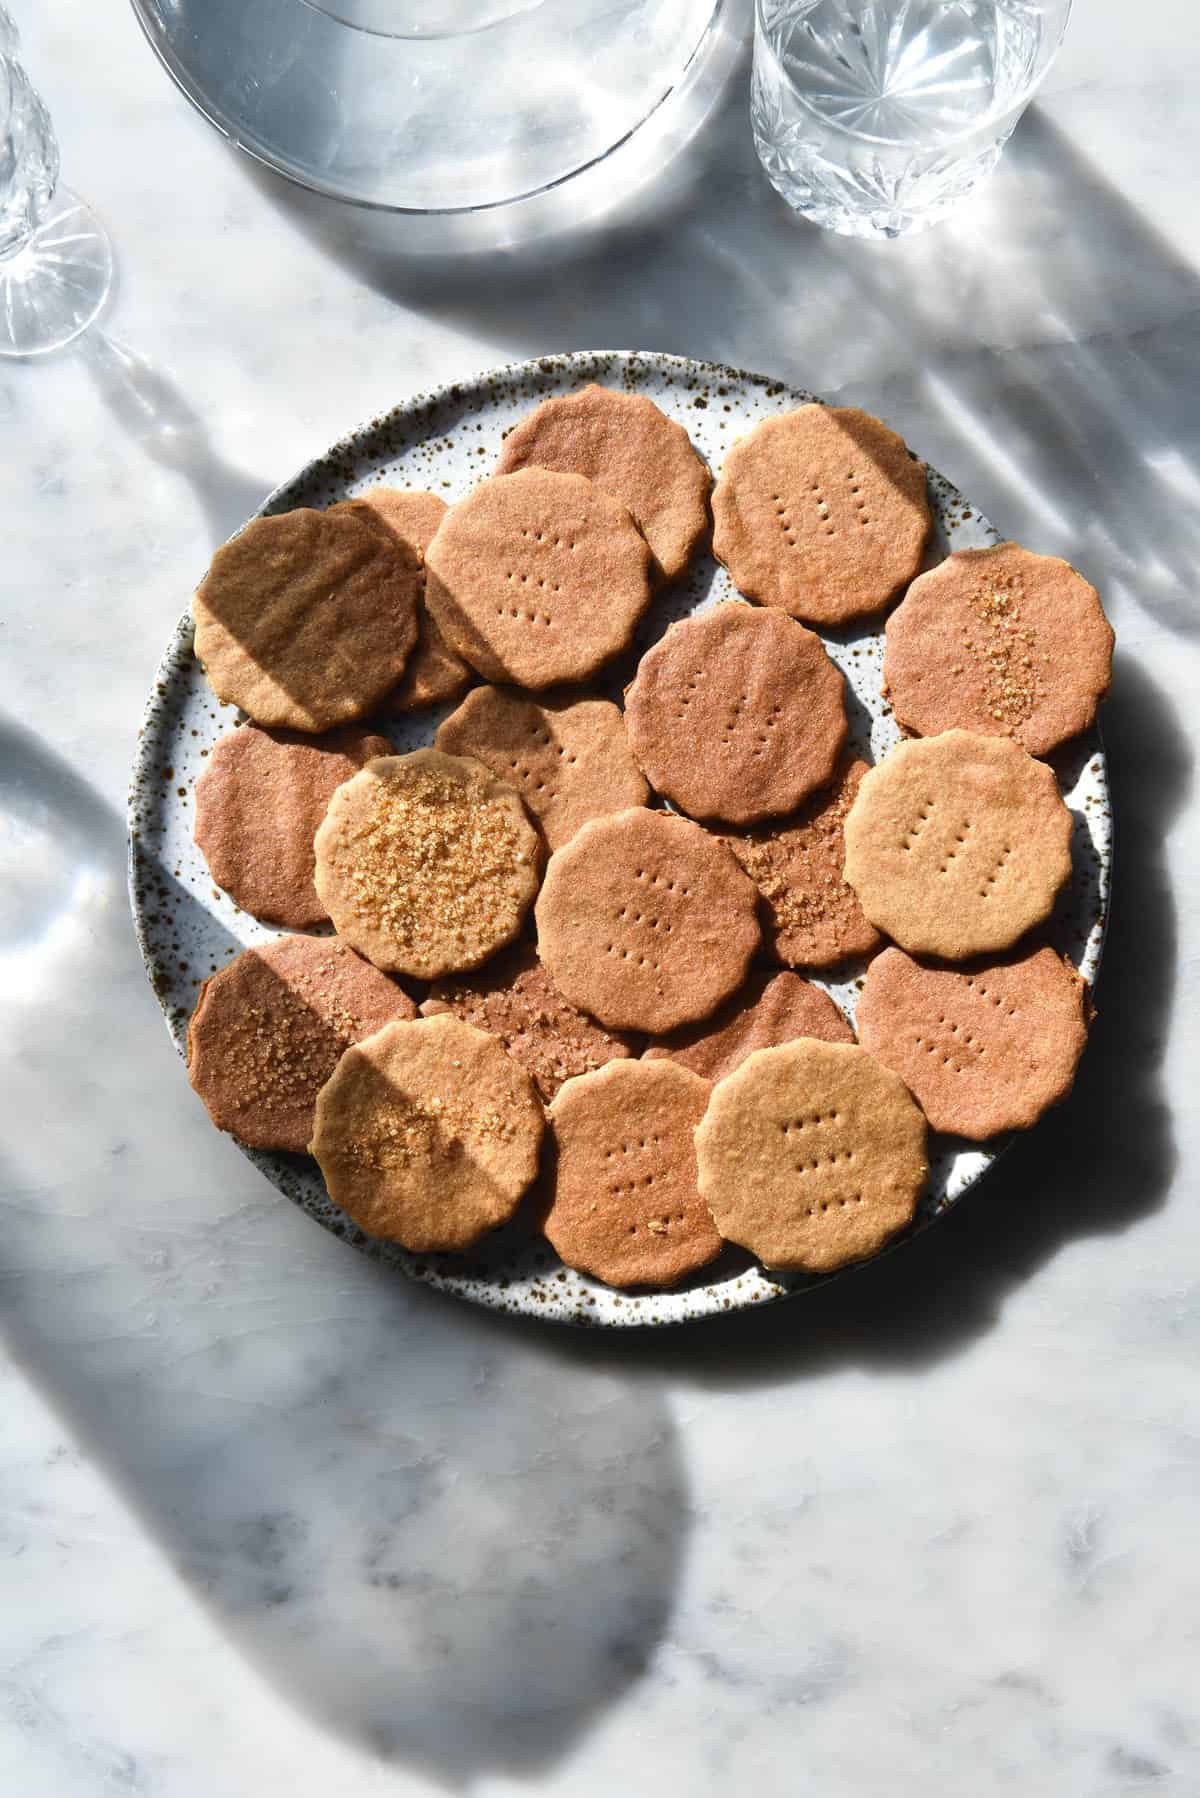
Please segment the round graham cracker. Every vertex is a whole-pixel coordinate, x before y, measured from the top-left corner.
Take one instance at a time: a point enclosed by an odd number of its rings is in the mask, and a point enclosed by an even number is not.
[[[755,889],[726,848],[689,820],[638,807],[590,822],[551,857],[536,908],[539,953],[562,993],[610,1028],[662,1032],[707,1016],[742,983],[759,942]]]
[[[843,678],[817,635],[782,614],[731,602],[674,624],[643,657],[626,696],[626,720],[632,751],[654,787],[690,816],[742,824],[790,811],[831,778],[847,735]]]
[[[347,1051],[318,1097],[311,1145],[332,1200],[371,1236],[400,1243],[414,1252],[459,1251],[510,1218],[536,1175],[543,1128],[543,1112],[529,1078],[495,1039],[450,1016],[387,1026]]]
[[[474,761],[427,749],[374,761],[336,791],[315,840],[315,888],[340,934],[378,967],[426,979],[477,966],[516,936],[537,890],[541,845],[516,792]]]
[[[893,430],[862,410],[810,404],[763,422],[731,448],[713,495],[714,551],[743,595],[810,623],[838,626],[883,608],[919,569],[932,525],[924,469]]]
[[[446,502],[428,491],[378,487],[359,497],[339,502],[328,509],[331,514],[351,509],[369,517],[415,550],[422,563],[422,597],[418,609],[418,636],[400,681],[388,698],[390,708],[402,713],[456,700],[472,682],[472,671],[446,642],[424,603],[424,555],[447,509]]]
[[[506,688],[486,686],[475,689],[438,729],[436,743],[444,752],[472,756],[515,787],[540,825],[551,850],[561,847],[589,819],[647,803],[650,790],[630,751],[623,714],[613,702],[597,699],[534,697]]]
[[[510,1055],[528,1071],[544,1101],[551,1101],[565,1080],[597,1069],[612,1060],[631,1057],[633,1050],[628,1038],[608,1031],[568,1001],[557,988],[529,942],[521,942],[496,956],[478,973],[435,982],[419,1010],[424,1017],[452,1013],[464,1021],[499,1038]]]
[[[1111,683],[1114,636],[1094,587],[1062,559],[1033,553],[1010,541],[990,548],[957,552],[916,580],[886,624],[884,683],[900,725],[926,737],[955,727],[1011,738],[1031,754],[1040,756],[1090,726]]]
[[[195,840],[207,862],[214,882],[254,917],[298,931],[322,923],[327,915],[314,886],[314,838],[335,789],[372,758],[393,753],[389,740],[351,725],[317,736],[245,725],[218,740],[196,785]]]
[[[551,1197],[541,1224],[562,1261],[611,1285],[668,1287],[714,1260],[723,1242],[698,1192],[694,1132],[708,1103],[709,1084],[687,1070],[669,1063],[625,1061],[566,1082],[549,1110],[556,1152]]]
[[[928,1172],[925,1119],[901,1079],[858,1046],[803,1040],[758,1051],[715,1087],[696,1139],[700,1191],[722,1235],[752,1251],[768,1268],[827,1272],[872,1255],[911,1221]]]
[[[908,951],[953,960],[1007,949],[1028,930],[1046,919],[1071,872],[1071,816],[1061,798],[1053,770],[1006,739],[953,730],[937,736],[903,742],[864,776],[845,822],[846,876],[869,919]]]
[[[831,787],[815,795],[796,813],[743,832],[720,835],[761,893],[766,940],[778,960],[791,967],[825,967],[872,952],[882,940],[842,875],[845,856],[844,823],[868,764],[859,757],[843,763]]]
[[[546,399],[506,436],[495,471],[501,475],[529,466],[584,475],[626,506],[644,535],[655,560],[657,578],[661,583],[680,577],[707,528],[707,501],[712,476],[681,425],[671,420],[647,397],[591,384],[576,393]]]
[[[308,1147],[317,1095],[347,1046],[392,1020],[415,1018],[415,1007],[403,990],[341,942],[328,937],[286,936],[244,951],[203,984],[188,1028],[188,1072],[214,1123],[251,1147],[303,1153]]]
[[[756,975],[712,1017],[645,1048],[642,1060],[671,1060],[712,1083],[725,1078],[755,1051],[806,1036],[833,1042],[853,1042],[855,1033],[833,1000],[820,988],[788,972]]]
[[[582,476],[531,468],[487,480],[446,514],[427,552],[426,602],[448,643],[486,679],[537,689],[584,680],[626,647],[651,595],[651,555],[627,508]]]
[[[260,725],[318,732],[363,716],[398,682],[416,640],[422,572],[417,554],[361,515],[302,509],[255,519],[218,551],[193,600],[196,654],[220,700],[235,703]]]
[[[889,948],[871,962],[856,1016],[862,1044],[906,1081],[934,1129],[981,1141],[1004,1131],[1027,1128],[1070,1091],[1092,1017],[1087,986],[1067,959],[1044,947],[1016,958],[957,970],[923,966],[898,949]]]

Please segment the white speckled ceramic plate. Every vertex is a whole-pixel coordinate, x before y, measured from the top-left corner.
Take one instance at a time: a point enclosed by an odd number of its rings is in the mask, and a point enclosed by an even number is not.
[[[563,355],[515,365],[400,404],[348,435],[268,497],[263,513],[327,504],[382,484],[422,487],[456,500],[491,469],[505,431],[541,399],[594,381],[645,393],[686,428],[716,474],[730,445],[761,419],[815,397],[764,377],[667,355],[612,352]],[[193,842],[194,786],[214,742],[235,723],[236,712],[217,703],[193,654],[190,612],[185,611],[164,656],[140,735],[130,799],[130,887],[137,932],[148,972],[179,1053],[186,1054],[186,1027],[201,982],[240,949],[278,934],[241,912],[213,883]],[[660,1325],[777,1300],[818,1283],[810,1276],[773,1276],[733,1248],[688,1286],[665,1293],[618,1293],[562,1266],[544,1239],[519,1218],[464,1257],[417,1256],[367,1237],[328,1200],[317,1166],[304,1157],[246,1151],[274,1184],[328,1230],[413,1277],[484,1305],[568,1323],[609,1326]],[[1103,940],[1112,839],[1105,766],[1098,734],[1091,733],[1053,759],[1075,821],[1073,882],[1050,925],[1050,937],[1089,979],[1096,977]],[[846,676],[853,743],[876,760],[899,738],[880,693],[882,631],[827,636],[827,648]],[[687,581],[655,601],[631,655],[616,666],[606,687],[618,695],[638,657],[672,620],[731,596],[729,577],[706,555],[698,560]],[[931,1180],[910,1235],[930,1224],[982,1177],[1002,1145],[982,1150],[936,1135],[931,1140]],[[929,489],[937,527],[932,561],[954,548],[987,545],[1000,535],[943,477],[929,470]],[[379,725],[405,751],[430,742],[444,710]],[[821,984],[853,1014],[863,966],[852,964]]]

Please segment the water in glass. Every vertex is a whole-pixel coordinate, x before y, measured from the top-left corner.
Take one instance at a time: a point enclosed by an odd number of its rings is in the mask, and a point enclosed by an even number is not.
[[[771,181],[794,208],[823,226],[846,234],[895,236],[941,218],[992,169],[1065,28],[1069,0],[844,0],[758,0],[752,95],[752,123],[760,159]]]

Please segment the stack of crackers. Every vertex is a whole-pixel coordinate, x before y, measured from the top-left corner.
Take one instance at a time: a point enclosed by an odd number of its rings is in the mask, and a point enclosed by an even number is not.
[[[194,601],[196,651],[217,694],[248,717],[216,746],[197,792],[196,837],[215,879],[243,909],[289,933],[243,954],[204,984],[189,1030],[189,1074],[216,1124],[250,1145],[315,1155],[332,1199],[367,1232],[419,1252],[464,1250],[525,1205],[565,1263],[617,1286],[672,1286],[738,1243],[772,1269],[826,1271],[869,1256],[910,1223],[927,1176],[927,1129],[977,1141],[1029,1125],[1070,1089],[1092,1015],[1084,982],[1037,935],[1071,876],[1071,821],[1046,753],[1090,725],[1110,682],[1113,637],[1094,588],[1066,563],[1011,544],[954,554],[922,574],[931,527],[924,470],[895,432],[860,410],[809,405],[762,423],[732,449],[716,484],[682,428],[644,397],[593,386],[540,404],[506,439],[496,472],[458,504],[384,489],[339,505],[260,518],[219,551]],[[886,627],[885,687],[906,739],[874,768],[848,750],[844,682],[814,627],[849,631],[893,606]],[[657,592],[683,575],[710,531],[713,549],[741,595],[659,633],[616,704],[594,685],[644,632]],[[364,720],[456,701],[429,748],[401,756]],[[824,989],[799,974],[869,957],[854,1030]]]

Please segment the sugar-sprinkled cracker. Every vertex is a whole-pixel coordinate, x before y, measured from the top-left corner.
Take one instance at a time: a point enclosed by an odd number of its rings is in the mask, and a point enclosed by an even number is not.
[[[426,749],[374,761],[336,791],[315,841],[317,890],[339,933],[378,967],[427,979],[479,965],[517,935],[537,889],[541,857],[540,841],[516,793],[473,760]]]
[[[244,951],[204,983],[188,1030],[188,1076],[216,1125],[252,1147],[302,1152],[308,1145],[316,1096],[346,1047],[393,1019],[413,1019],[416,1009],[401,988],[339,941],[328,937],[286,936]]]
[[[499,1041],[450,1016],[390,1025],[348,1050],[318,1096],[311,1148],[325,1178],[330,1197],[370,1235],[399,1242],[414,1252],[460,1251],[511,1216],[536,1175],[543,1128],[543,1112],[528,1075],[506,1054]]]

